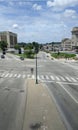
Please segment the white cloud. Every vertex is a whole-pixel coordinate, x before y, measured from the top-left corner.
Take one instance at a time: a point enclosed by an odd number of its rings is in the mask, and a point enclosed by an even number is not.
[[[47,1],[47,6],[50,7],[64,7],[73,6],[78,4],[78,0],[58,0],[50,1],[51,0]]]
[[[64,16],[68,18],[71,17],[72,18],[76,18],[77,15],[75,10],[72,10],[66,9],[64,13]]]
[[[11,26],[15,29],[19,28],[18,24],[14,24]]]
[[[34,10],[41,10],[42,8],[42,6],[37,4],[34,4],[33,7]]]

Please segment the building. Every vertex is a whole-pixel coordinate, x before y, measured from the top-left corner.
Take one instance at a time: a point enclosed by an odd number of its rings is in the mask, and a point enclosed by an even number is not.
[[[14,44],[17,44],[17,34],[12,32],[6,31],[2,31],[4,32],[0,32],[0,41],[4,41],[8,43],[8,48],[12,48],[16,45]]]
[[[67,38],[64,38],[61,43],[61,46],[62,50],[68,50],[68,51],[72,50],[72,43],[71,39]]]
[[[61,49],[61,42],[51,42],[53,43],[48,43],[43,45],[43,50],[48,51],[57,51]]]
[[[73,50],[77,45],[78,47],[78,27],[74,27],[71,32],[72,34],[72,39],[71,37],[72,41],[72,46]]]
[[[71,39],[67,38],[64,38],[61,42],[62,51],[63,50],[74,50],[78,45],[78,27],[74,27],[71,32],[72,34],[72,35]]]

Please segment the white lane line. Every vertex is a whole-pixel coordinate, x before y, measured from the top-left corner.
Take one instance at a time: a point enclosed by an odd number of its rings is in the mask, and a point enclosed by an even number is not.
[[[53,80],[55,80],[55,79],[51,74],[50,78]]]
[[[7,73],[4,77],[6,77],[4,78],[8,77],[9,73]]]
[[[66,79],[70,82],[71,82],[71,79],[69,77],[65,76]]]
[[[78,102],[67,89],[60,83],[59,83],[62,89],[63,88],[66,92],[75,102],[76,103],[78,104]]]
[[[60,78],[56,76],[56,80],[60,81]]]
[[[63,81],[67,81],[63,78],[65,77],[60,76],[60,77]]]

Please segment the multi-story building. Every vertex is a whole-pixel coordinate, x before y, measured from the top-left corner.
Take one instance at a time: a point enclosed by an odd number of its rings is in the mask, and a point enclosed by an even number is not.
[[[72,43],[71,39],[67,38],[64,38],[61,43],[61,46],[62,50],[72,50]]]
[[[74,27],[71,32],[72,34],[72,35],[71,39],[67,38],[64,38],[61,43],[61,48],[62,46],[63,50],[71,50],[75,49],[78,45],[78,27]]]
[[[2,31],[4,32],[0,32],[0,41],[4,41],[8,43],[8,48],[12,48],[16,45],[14,44],[17,44],[17,34],[12,32],[6,31]]]
[[[71,32],[72,32],[72,39],[71,37],[72,41],[72,46],[73,50],[77,45],[78,47],[78,27],[74,27]]]

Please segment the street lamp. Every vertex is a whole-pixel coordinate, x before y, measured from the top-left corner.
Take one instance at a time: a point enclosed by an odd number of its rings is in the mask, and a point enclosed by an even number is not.
[[[37,73],[37,52],[36,55],[36,84],[38,84]]]
[[[36,56],[36,84],[38,84],[38,80],[37,75],[38,75],[37,66],[37,58],[38,48],[35,48]]]

